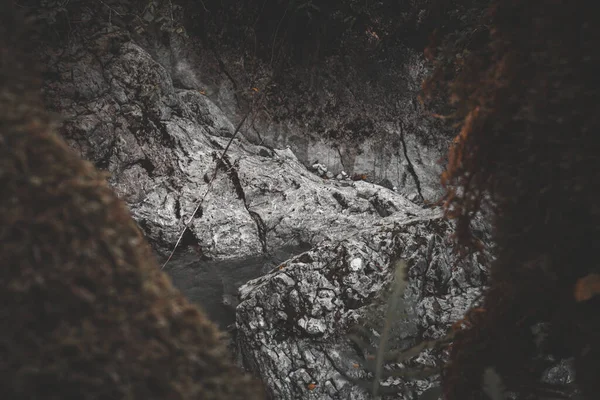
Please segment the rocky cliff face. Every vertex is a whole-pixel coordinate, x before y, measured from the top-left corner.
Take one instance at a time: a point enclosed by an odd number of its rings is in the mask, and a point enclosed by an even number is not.
[[[332,59],[317,70],[296,72],[275,88],[277,94],[258,112],[245,136],[251,141],[277,148],[290,147],[301,163],[308,167],[318,163],[323,165],[335,176],[343,171],[350,175],[362,176],[367,180],[396,190],[417,203],[437,201],[442,194],[439,182],[449,141],[448,131],[420,105],[418,98],[427,70],[422,56],[413,50],[400,47],[389,61],[377,71],[360,74],[350,60]],[[209,81],[207,86],[212,98],[230,118],[239,118],[241,111],[231,102],[233,89],[228,80],[212,87]],[[243,82],[248,73],[229,52],[220,56],[231,65],[229,72]],[[253,81],[246,81],[250,87]]]
[[[101,28],[91,36],[72,40],[64,51],[48,54],[48,76],[46,94],[50,107],[65,117],[62,132],[72,146],[109,173],[111,183],[128,203],[134,216],[154,243],[166,249],[173,244],[198,205],[202,203],[191,221],[187,241],[198,243],[204,255],[213,258],[237,257],[256,254],[292,242],[316,243],[337,229],[364,225],[366,219],[383,217],[393,212],[420,209],[404,197],[393,195],[393,188],[422,204],[411,169],[419,182],[419,190],[431,200],[439,192],[437,160],[444,155],[440,146],[428,147],[409,134],[404,123],[363,139],[358,132],[352,132],[357,139],[326,140],[316,132],[307,132],[292,121],[286,129],[283,123],[268,125],[253,114],[242,126],[222,162],[216,163],[234,133],[236,118],[234,105],[225,101],[226,95],[219,93],[214,103],[200,84],[194,89],[175,86],[182,80],[159,54],[169,51],[174,58],[175,50],[148,44],[148,40],[136,40],[127,32],[115,26]],[[386,181],[388,188],[363,182],[324,180],[305,167],[316,162],[328,168],[334,178],[343,169]],[[413,95],[421,75],[411,76]],[[262,126],[265,139],[257,145],[258,131]],[[422,70],[421,62],[416,57],[408,60]],[[215,168],[219,172],[211,182]]]
[[[458,263],[446,241],[452,230],[437,210],[423,206],[423,198],[430,200],[439,195],[437,160],[444,155],[444,139],[432,140],[434,125],[425,118],[414,98],[424,70],[420,58],[409,52],[397,71],[407,83],[393,110],[399,115],[395,123],[362,126],[348,100],[323,97],[323,108],[331,108],[331,115],[320,117],[318,112],[285,117],[283,109],[276,112],[277,120],[253,113],[235,134],[242,116],[229,82],[209,68],[215,62],[214,55],[193,47],[174,33],[161,43],[149,34],[136,35],[117,25],[101,24],[55,48],[45,48],[44,56],[48,65],[45,93],[49,106],[64,117],[61,131],[72,147],[110,174],[110,181],[158,251],[165,255],[177,242],[187,226],[179,246],[195,248],[196,253],[179,257],[166,267],[182,290],[192,296],[195,291],[208,294],[199,300],[213,316],[236,306],[239,350],[245,365],[265,381],[275,399],[370,397],[362,382],[368,375],[363,366],[364,350],[346,341],[349,330],[354,324],[372,326],[373,336],[384,322],[385,294],[392,283],[397,260],[408,260],[408,285],[402,295],[403,311],[394,332],[395,348],[405,348],[425,338],[438,338],[471,305],[485,282],[485,268],[477,259]],[[274,253],[287,246],[298,249],[288,261],[277,260],[273,270],[262,277],[264,266],[245,269],[244,260]],[[394,379],[388,379],[383,385],[411,397],[432,386],[431,380]],[[444,355],[431,351],[402,364],[390,363],[395,368],[439,365]],[[334,178],[342,169],[348,174],[364,174],[388,187],[360,180]],[[208,260],[234,260],[241,270],[223,274],[223,263],[203,264]],[[190,279],[200,268],[212,268],[214,279]],[[316,162],[327,168],[331,175],[306,168]],[[303,93],[281,105],[301,106]],[[237,299],[240,277],[256,279],[243,286]],[[212,285],[223,285],[211,295]],[[320,122],[323,130],[312,130]]]

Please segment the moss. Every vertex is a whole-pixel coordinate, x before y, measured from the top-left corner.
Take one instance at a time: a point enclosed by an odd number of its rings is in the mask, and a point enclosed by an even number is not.
[[[125,206],[106,183],[105,176],[73,153],[53,132],[51,120],[40,105],[38,83],[27,54],[16,50],[25,48],[27,39],[12,11],[12,2],[3,2],[0,27],[0,240],[0,391],[5,398],[16,399],[258,399],[263,397],[261,386],[235,367],[216,327],[173,286],[167,276],[161,272],[149,247]]]
[[[528,393],[536,388],[541,368],[535,364],[535,347],[529,331],[533,323],[548,322],[554,342],[546,351],[562,357],[575,357],[577,382],[587,398],[595,398],[600,388],[600,348],[596,331],[600,332],[599,297],[577,303],[573,293],[578,279],[598,271],[597,250],[600,239],[600,212],[596,197],[600,187],[600,142],[597,137],[600,126],[600,83],[598,79],[600,29],[587,5],[561,0],[513,0],[494,2],[471,27],[472,40],[461,42],[446,40],[430,48],[429,52],[437,68],[424,87],[430,96],[445,95],[452,107],[449,118],[461,128],[450,151],[448,167],[442,178],[447,190],[445,205],[447,215],[457,220],[457,241],[463,250],[472,250],[476,243],[471,232],[471,221],[485,204],[491,208],[497,258],[492,265],[491,286],[484,300],[485,313],[460,335],[453,347],[452,360],[445,379],[447,399],[481,399],[480,381],[482,367],[495,366],[509,390]]]

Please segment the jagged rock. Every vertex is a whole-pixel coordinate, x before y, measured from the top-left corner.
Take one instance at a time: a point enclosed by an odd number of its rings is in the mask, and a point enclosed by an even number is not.
[[[363,182],[352,188],[332,181],[325,184],[305,169],[290,149],[276,150],[268,157],[264,157],[264,147],[251,144],[244,138],[245,126],[233,141],[214,179],[217,161],[236,129],[225,114],[204,95],[195,90],[176,90],[168,71],[137,43],[127,39],[125,33],[114,27],[94,37],[92,45],[86,46],[74,40],[63,54],[50,53],[49,69],[59,76],[73,69],[89,73],[73,74],[73,80],[47,81],[46,96],[51,106],[66,117],[61,131],[75,149],[110,173],[110,182],[128,204],[133,215],[153,243],[166,252],[176,243],[185,225],[189,221],[185,244],[198,243],[203,255],[215,259],[234,258],[258,254],[286,244],[303,242],[315,244],[323,239],[364,226],[368,220],[396,212],[419,214],[419,208],[399,196],[389,201],[389,190]],[[329,173],[323,165],[315,164],[320,174]],[[334,197],[339,194],[348,200],[342,204]],[[71,93],[79,93],[80,101],[73,101]],[[104,51],[110,44],[112,52]]]
[[[348,342],[347,335],[351,325],[368,322],[382,327],[386,304],[381,298],[393,280],[395,260],[407,259],[409,283],[403,294],[403,301],[406,314],[396,325],[396,346],[407,347],[425,338],[437,338],[473,304],[485,281],[483,267],[474,260],[458,262],[448,242],[449,225],[441,219],[439,213],[432,211],[414,218],[397,216],[385,218],[370,228],[358,231],[343,241],[326,239],[318,246],[289,260],[265,276],[249,282],[240,289],[241,303],[237,309],[238,337],[245,363],[253,368],[267,384],[273,397],[279,399],[335,399],[342,398],[371,399],[368,393],[347,380],[344,375],[366,380],[366,371],[353,365],[362,363],[361,356]],[[397,380],[394,384],[405,397],[417,394],[433,386],[431,380]],[[411,366],[441,365],[439,357],[425,352]],[[310,383],[317,384],[311,391]]]
[[[317,164],[313,164],[312,168],[318,176],[324,176],[328,173],[327,166],[326,168],[323,164],[315,163]],[[288,145],[287,148],[290,148]]]

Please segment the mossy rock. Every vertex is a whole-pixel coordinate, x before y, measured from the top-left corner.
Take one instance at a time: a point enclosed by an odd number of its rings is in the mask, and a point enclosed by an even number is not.
[[[107,184],[105,177],[88,162],[82,160],[53,132],[52,121],[42,109],[34,75],[26,72],[27,55],[19,52],[18,24],[4,10],[0,19],[0,327],[0,394],[5,399],[258,399],[263,397],[261,386],[235,366],[217,328],[172,285],[169,279],[160,269],[150,248],[124,204]]]

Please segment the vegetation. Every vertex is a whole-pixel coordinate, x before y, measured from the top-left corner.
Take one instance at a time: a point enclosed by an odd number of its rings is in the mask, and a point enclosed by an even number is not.
[[[470,27],[447,35],[429,48],[428,54],[437,68],[424,86],[431,100],[441,95],[447,98],[451,107],[445,118],[458,124],[460,131],[450,151],[448,167],[442,178],[447,190],[445,208],[448,215],[457,221],[457,242],[464,251],[476,249],[477,243],[471,234],[470,223],[483,208],[491,210],[497,259],[492,264],[491,286],[485,297],[482,312],[473,315],[470,326],[458,335],[452,347],[450,364],[444,376],[445,399],[482,399],[481,376],[486,367],[494,367],[508,390],[534,396],[547,389],[538,382],[546,363],[538,358],[539,353],[532,327],[541,323],[548,327],[548,336],[542,346],[544,351],[558,358],[574,357],[577,383],[587,399],[596,398],[600,390],[600,320],[596,255],[600,238],[600,211],[596,197],[600,183],[600,142],[596,139],[600,126],[600,86],[597,75],[600,59],[597,49],[600,36],[599,28],[587,4],[562,0],[512,0],[495,2],[472,20]]]
[[[30,38],[15,15],[12,2],[0,1],[0,161],[0,326],[0,392],[7,399],[223,399],[264,399],[261,385],[237,369],[216,327],[172,285],[167,276],[160,271],[150,248],[126,207],[109,186],[103,174],[77,156],[54,132],[55,122],[44,110],[40,100],[39,79],[32,67]]]

